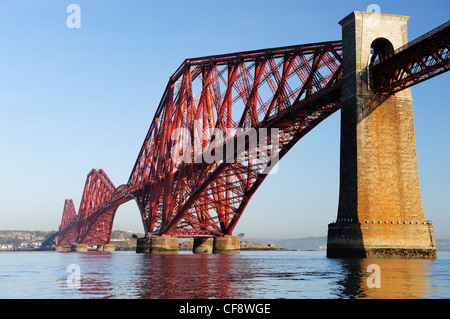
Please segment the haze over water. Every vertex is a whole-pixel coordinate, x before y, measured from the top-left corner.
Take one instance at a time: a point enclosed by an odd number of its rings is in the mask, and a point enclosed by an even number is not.
[[[131,251],[110,253],[90,252],[86,253],[30,252],[0,252],[0,298],[17,299],[52,299],[56,298],[69,299],[100,298],[154,299],[158,298],[171,299],[194,299],[215,298],[252,299],[256,298],[273,299],[283,298],[290,299],[314,298],[319,299],[345,298],[450,298],[450,251],[438,252],[438,260],[368,259],[327,259],[324,251],[256,252],[242,252],[238,255],[199,255],[183,252],[177,255],[161,255],[139,254]],[[367,267],[371,264],[379,265],[380,272],[380,288],[369,288],[367,283],[371,281]],[[73,279],[75,267],[79,269],[79,286]]]

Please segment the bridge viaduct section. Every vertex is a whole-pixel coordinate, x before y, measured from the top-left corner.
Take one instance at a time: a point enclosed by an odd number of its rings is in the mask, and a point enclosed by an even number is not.
[[[343,47],[343,66],[341,112],[341,134],[340,191],[337,221],[328,226],[327,257],[392,257],[415,258],[436,258],[436,252],[432,224],[425,220],[421,199],[417,165],[411,92],[409,88],[391,95],[380,95],[374,93],[371,87],[370,74],[368,65],[376,58],[380,58],[407,43],[407,21],[410,17],[387,14],[374,14],[366,12],[354,12],[341,20]]]
[[[353,12],[340,21],[343,40],[219,55],[185,60],[169,81],[128,182],[116,188],[102,170],[92,170],[88,176],[77,216],[72,200],[66,200],[60,230],[58,248],[63,250],[71,246],[86,251],[88,245],[98,245],[104,251],[112,250],[111,234],[114,217],[118,206],[132,199],[138,204],[146,236],[137,240],[137,252],[178,253],[178,237],[194,238],[194,253],[240,253],[240,241],[232,233],[247,204],[270,170],[300,139],[330,115],[341,109],[340,195],[336,221],[328,225],[327,257],[366,257],[437,258],[432,223],[425,220],[420,193],[415,141],[412,98],[409,87],[450,69],[450,22],[446,23],[411,42],[407,42],[407,22],[410,17],[366,12]],[[233,145],[241,135],[256,128],[261,133],[258,142],[251,149],[249,140],[242,149]],[[192,162],[213,150],[221,155],[230,146],[231,160]],[[270,128],[278,131],[276,142],[261,132]],[[194,154],[181,147],[181,142],[194,148],[198,144],[202,153]],[[267,156],[266,160],[251,157],[253,149]],[[220,142],[214,130],[224,131],[225,140]],[[189,128],[173,138],[173,132],[180,127]],[[174,161],[172,154],[178,154],[189,161]],[[235,129],[235,135],[229,138],[228,129]],[[237,161],[245,153],[245,161]],[[194,136],[198,130],[200,138]]]

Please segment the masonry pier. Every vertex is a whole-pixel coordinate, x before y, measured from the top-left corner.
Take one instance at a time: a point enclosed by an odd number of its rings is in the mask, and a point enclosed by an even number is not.
[[[193,253],[198,254],[240,254],[240,241],[239,237],[233,236],[224,236],[222,237],[208,237],[194,238],[193,249]],[[177,236],[151,236],[149,237],[137,238],[136,253],[172,254],[176,254],[179,252]]]
[[[373,60],[387,55],[407,43],[407,16],[362,12],[354,12],[340,21],[342,28],[343,50],[342,103],[341,108],[341,147],[339,203],[337,221],[328,226],[327,257],[367,257],[436,258],[436,251],[432,223],[425,220],[420,194],[415,142],[413,112],[411,92],[409,88],[390,95],[377,95],[372,91],[368,64]]]
[[[214,242],[213,253],[216,254],[239,254],[240,252],[240,238],[236,236],[224,236],[222,237],[214,237]]]
[[[214,242],[214,238],[212,237],[203,237],[199,238],[194,238],[193,247],[193,253],[198,254],[211,254],[213,251]]]
[[[88,245],[84,244],[73,244],[71,247],[71,251],[80,252],[87,252],[88,250]]]
[[[115,250],[115,245],[113,244],[103,244],[105,245],[100,245],[97,247],[97,251],[108,252],[114,252]]]
[[[178,238],[174,236],[152,236],[151,241],[150,249],[150,253],[157,254],[177,254],[179,250],[178,245]]]
[[[137,238],[136,249],[136,253],[150,253],[151,243],[151,238],[145,237],[141,237],[143,238]]]
[[[149,237],[137,238],[136,253],[143,253],[164,254],[177,254],[179,250],[178,245],[178,238],[173,236],[153,236]]]

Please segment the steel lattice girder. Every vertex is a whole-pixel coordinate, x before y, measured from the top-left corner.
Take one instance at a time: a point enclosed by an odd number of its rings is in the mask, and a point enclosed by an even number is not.
[[[78,216],[71,200],[66,200],[60,231],[60,245],[70,244],[74,241],[87,244],[102,244],[110,242],[113,219],[118,206],[131,199],[135,199],[140,210],[145,232],[163,235],[175,235],[181,237],[193,237],[230,235],[249,201],[272,167],[306,134],[323,120],[340,108],[342,63],[342,41],[335,41],[204,57],[185,60],[169,80],[127,184],[116,188],[102,170],[92,170],[87,177]],[[448,70],[449,48],[448,22],[434,30],[398,49],[392,54],[371,65],[370,70],[376,93],[391,94]],[[254,129],[258,138],[263,135],[262,130],[278,129],[277,144],[273,143],[271,135],[255,146],[257,153],[267,153],[269,161],[261,161],[250,157],[250,143],[246,141],[243,149],[234,146],[242,133]],[[221,160],[205,161],[205,155],[212,155],[211,150],[225,156]],[[173,161],[173,155],[181,155],[182,161]],[[217,131],[226,137],[219,143]],[[200,153],[187,152],[196,146]],[[236,161],[242,155],[246,161]]]
[[[79,209],[77,224],[77,243],[88,244],[101,244],[108,243],[110,239],[110,233],[115,210],[112,212],[105,208],[109,203],[116,188],[106,175],[101,169],[99,170],[94,169],[88,174]]]
[[[370,65],[370,73],[372,80],[372,85],[375,92],[379,94],[391,94],[397,92],[447,71],[450,69],[450,22],[446,22],[440,26],[403,46],[391,54]]]
[[[261,129],[279,128],[279,147],[275,149],[271,146],[259,152],[269,151],[274,159],[282,156],[307,132],[340,107],[340,80],[342,68],[341,42],[337,41],[223,55],[186,60],[174,74],[169,81],[128,182],[129,190],[140,206],[146,231],[159,234],[193,237],[231,234],[248,201],[266,176],[264,172],[271,163],[246,160],[242,163],[221,160],[210,163],[203,161],[197,162],[195,156],[202,158],[212,150],[224,150],[231,141],[236,142],[237,135],[227,135],[227,129],[238,130]],[[201,144],[202,154],[182,154],[187,161],[175,162],[171,157],[187,150],[180,146],[184,142],[190,150]],[[211,133],[215,128],[229,138],[219,144],[212,143]],[[184,131],[174,139],[173,132],[181,127]],[[241,154],[235,149],[231,156],[235,159]]]
[[[74,205],[72,199],[66,199],[65,201],[62,219],[61,224],[59,228],[58,242],[58,246],[63,247],[68,247],[72,245],[76,241],[77,221],[77,216]]]

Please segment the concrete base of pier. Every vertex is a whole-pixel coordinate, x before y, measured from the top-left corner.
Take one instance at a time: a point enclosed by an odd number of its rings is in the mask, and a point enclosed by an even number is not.
[[[178,245],[178,238],[173,236],[153,236],[150,238],[145,237],[137,239],[136,253],[142,253],[163,254],[177,254],[179,250]]]
[[[71,251],[80,252],[87,252],[88,250],[88,245],[82,244],[73,244],[71,247]]]
[[[142,237],[144,238],[137,238],[136,251],[136,253],[150,253],[151,243],[151,239],[146,237]]]
[[[63,247],[57,246],[55,249],[55,251],[60,252],[66,252],[71,251],[71,247]]]
[[[327,244],[327,257],[332,258],[396,258],[435,259],[437,256],[432,225],[427,223],[400,222],[396,222],[357,223],[335,223],[329,224]]]
[[[226,236],[222,237],[215,237],[214,240],[213,253],[216,254],[239,254],[240,252],[240,241],[239,237],[235,236]]]
[[[198,254],[211,254],[213,251],[214,242],[214,238],[212,237],[207,237],[203,238],[194,238],[193,247],[193,253]]]
[[[153,236],[151,239],[151,244],[150,253],[157,254],[178,254],[179,249],[178,246],[178,238],[173,236]]]
[[[103,244],[105,245],[100,245],[97,247],[97,251],[108,252],[114,252],[115,250],[115,245],[113,244]]]

